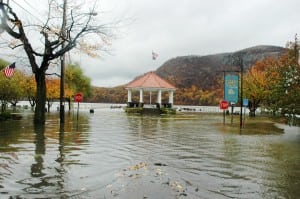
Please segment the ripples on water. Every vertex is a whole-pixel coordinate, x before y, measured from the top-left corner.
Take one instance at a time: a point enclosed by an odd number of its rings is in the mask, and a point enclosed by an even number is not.
[[[181,113],[174,116],[149,116],[127,115],[119,109],[96,109],[94,114],[90,114],[86,111],[82,111],[78,120],[71,114],[66,114],[66,122],[65,126],[60,126],[57,113],[48,114],[46,129],[36,129],[31,125],[32,115],[28,115],[19,121],[12,121],[1,123],[0,132],[1,139],[0,153],[0,198],[18,197],[23,198],[173,198],[297,198],[300,194],[300,135],[299,128],[281,125],[276,128],[273,124],[267,123],[259,127],[259,134],[255,133],[257,129],[248,127],[240,134],[237,127],[227,124],[223,127],[221,115]],[[285,128],[284,134],[281,129]]]

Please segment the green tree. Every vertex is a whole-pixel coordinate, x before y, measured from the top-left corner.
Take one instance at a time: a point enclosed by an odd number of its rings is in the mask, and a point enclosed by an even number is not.
[[[274,111],[281,110],[281,114],[292,114],[292,115],[300,113],[300,67],[298,61],[298,47],[294,48],[288,48],[287,53],[279,58],[277,62],[271,67],[267,69],[267,80],[269,83],[270,96],[269,94],[267,100],[270,109]]]
[[[92,94],[91,79],[84,75],[83,71],[79,65],[77,64],[71,64],[66,67],[65,82],[68,87],[75,93],[79,92],[83,93],[84,98],[88,98],[91,97]]]
[[[299,56],[297,42],[293,42],[287,49],[287,52],[277,58],[267,58],[263,60],[258,62],[248,70],[245,76],[244,83],[245,83],[244,90],[245,95],[249,99],[250,103],[250,110],[252,114],[255,113],[256,108],[261,105],[271,110],[274,114],[279,111],[283,114],[300,114],[300,67],[298,61]]]
[[[8,103],[9,103],[15,108],[18,101],[24,97],[24,87],[22,86],[24,79],[24,74],[21,72],[17,70],[15,70],[14,75],[11,77],[6,77],[2,74],[0,74],[0,97],[1,103],[2,109],[1,107],[2,112],[4,111]]]

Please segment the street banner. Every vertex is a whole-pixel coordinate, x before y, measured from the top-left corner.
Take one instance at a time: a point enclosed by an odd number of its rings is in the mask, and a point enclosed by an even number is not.
[[[239,76],[237,75],[226,75],[225,78],[224,82],[225,96],[225,100],[231,103],[236,103],[238,102],[239,88]]]

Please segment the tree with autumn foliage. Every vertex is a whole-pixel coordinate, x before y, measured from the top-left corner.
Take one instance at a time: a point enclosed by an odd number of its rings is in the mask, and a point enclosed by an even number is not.
[[[299,56],[297,42],[294,42],[287,46],[287,52],[277,58],[267,58],[258,62],[248,70],[245,76],[244,81],[244,90],[245,96],[250,100],[249,106],[250,112],[255,116],[255,111],[257,107],[261,105],[275,113],[281,109],[281,113],[294,114],[300,114],[300,67],[298,61]]]
[[[48,78],[46,79],[47,93],[47,99],[46,97],[47,104],[47,108],[48,112],[50,111],[50,107],[52,106],[54,102],[59,100],[60,96],[60,78]],[[65,98],[67,99],[69,99],[74,95],[74,91],[70,89],[69,85],[66,84],[65,87]],[[71,100],[66,100],[69,101]]]
[[[298,61],[299,59],[299,47],[297,43],[297,39],[295,39],[295,42],[291,43],[287,48],[287,53],[279,58],[271,67],[267,69],[266,76],[268,82],[270,83],[268,88],[270,93],[267,97],[266,101],[269,109],[270,109],[274,112],[280,110],[281,113],[291,115],[300,114],[300,66]]]
[[[90,97],[92,93],[91,90],[91,79],[84,75],[82,70],[78,64],[70,64],[66,66],[65,77],[65,89],[64,87],[65,95],[65,99],[69,102],[77,92],[82,92],[85,97]],[[47,99],[46,97],[47,105],[47,110],[49,111],[54,101],[57,101],[60,97],[60,78],[58,78],[48,77],[47,79],[46,77],[47,93]]]
[[[46,99],[47,103],[47,109],[49,113],[50,109],[50,108],[55,100],[60,98],[60,79],[58,78],[47,78],[46,81],[47,91],[47,95]]]
[[[25,75],[24,78],[24,96],[26,100],[27,98],[32,108],[32,110],[35,106],[36,102],[36,91],[35,80],[34,75]]]
[[[272,58],[266,58],[262,60],[257,62],[256,62],[253,66],[249,68],[243,80],[244,86],[244,91],[243,89],[244,94],[249,100],[249,106],[250,114],[251,116],[255,116],[255,112],[258,107],[263,103],[265,103],[267,99],[271,92],[272,91],[268,88],[270,87],[270,83],[268,80],[268,76],[267,69],[272,67],[277,61],[276,59]]]

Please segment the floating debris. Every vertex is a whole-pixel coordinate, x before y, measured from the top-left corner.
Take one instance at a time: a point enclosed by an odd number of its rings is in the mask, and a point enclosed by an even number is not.
[[[174,182],[170,182],[169,185],[171,188],[178,192],[184,192],[185,190],[186,189],[182,186],[184,185],[182,185],[178,182],[176,181],[172,181]]]
[[[127,177],[133,178],[134,179],[139,178],[143,175],[139,174],[131,174]]]
[[[164,198],[168,196],[178,199],[189,198],[194,196],[192,195],[199,191],[199,187],[194,187],[192,182],[185,180],[169,174],[167,164],[160,162],[150,163],[141,160],[141,162],[134,164],[123,169],[116,174],[117,180],[112,184],[106,186],[107,193],[110,197],[117,198],[138,198],[142,199],[155,198],[158,194]],[[188,191],[188,187],[193,187]]]
[[[159,176],[163,175],[163,174],[162,170],[158,168],[157,170],[156,168],[156,171],[155,176]]]
[[[167,164],[161,163],[154,163],[154,166],[169,166]]]
[[[129,167],[128,169],[131,170],[131,171],[140,169],[145,167],[148,165],[144,162],[141,162],[137,164]]]

